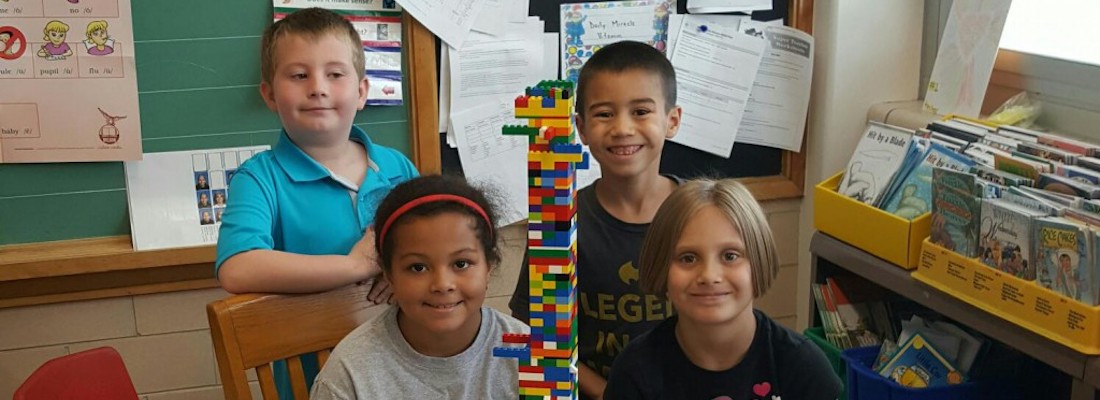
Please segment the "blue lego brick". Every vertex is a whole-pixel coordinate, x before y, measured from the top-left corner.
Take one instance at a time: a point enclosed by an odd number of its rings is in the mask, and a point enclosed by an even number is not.
[[[554,98],[548,95],[543,95],[542,100],[542,107],[545,108],[554,108],[556,102]]]
[[[583,145],[576,143],[557,143],[555,144],[551,144],[551,148],[553,152],[557,153],[578,154],[583,153]]]
[[[519,348],[511,347],[493,347],[493,356],[496,357],[509,358],[526,359],[530,359],[530,348],[528,347]]]
[[[544,367],[543,372],[545,381],[563,382],[572,380],[572,374],[569,368],[551,367]]]
[[[578,169],[582,169],[586,170],[590,168],[590,153],[584,153],[583,156],[583,161],[580,163],[575,164],[576,168]]]

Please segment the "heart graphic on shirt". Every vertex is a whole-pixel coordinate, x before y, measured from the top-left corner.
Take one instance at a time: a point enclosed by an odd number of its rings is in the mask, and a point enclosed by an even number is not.
[[[771,387],[770,382],[765,382],[753,385],[753,393],[758,396],[762,397],[770,393]]]
[[[734,400],[729,396],[718,396],[720,397],[716,397],[713,399],[711,400]]]

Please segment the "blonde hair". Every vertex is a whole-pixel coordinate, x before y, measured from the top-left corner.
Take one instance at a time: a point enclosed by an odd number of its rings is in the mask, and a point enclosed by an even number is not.
[[[49,35],[50,32],[67,33],[69,30],[69,25],[57,20],[53,20],[48,22],[45,26],[43,30],[44,36],[44,40],[48,41],[50,40]]]
[[[261,45],[261,74],[262,82],[271,84],[276,67],[275,53],[279,39],[291,35],[297,35],[312,39],[317,39],[328,33],[348,40],[351,53],[352,64],[359,79],[363,79],[365,74],[365,58],[360,36],[351,23],[339,15],[329,10],[318,8],[306,8],[295,12],[269,26],[263,33]]]
[[[93,32],[100,30],[106,32],[108,27],[108,23],[104,20],[99,20],[97,21],[93,21],[88,24],[86,30],[86,35],[89,40],[91,40]]]
[[[752,268],[753,297],[757,298],[765,294],[770,287],[778,272],[778,258],[774,238],[765,214],[750,192],[740,183],[732,179],[699,179],[685,183],[675,190],[662,204],[648,230],[639,256],[640,286],[646,292],[661,296],[667,292],[667,285],[669,266],[685,226],[690,219],[706,206],[714,206],[724,213],[740,234],[745,245],[745,254]]]

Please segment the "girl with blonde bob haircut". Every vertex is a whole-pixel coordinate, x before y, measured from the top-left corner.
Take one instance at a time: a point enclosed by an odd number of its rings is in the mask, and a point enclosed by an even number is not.
[[[747,398],[817,400],[836,399],[842,385],[821,350],[803,336],[780,325],[753,306],[754,300],[767,292],[777,275],[778,259],[774,238],[764,212],[748,190],[734,179],[701,179],[682,184],[661,205],[649,229],[640,254],[640,286],[647,292],[668,298],[677,313],[649,332],[630,342],[613,366],[603,399],[726,398]]]

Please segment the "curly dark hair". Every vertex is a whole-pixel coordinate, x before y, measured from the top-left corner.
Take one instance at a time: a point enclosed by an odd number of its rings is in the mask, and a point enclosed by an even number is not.
[[[389,274],[393,256],[394,242],[392,233],[394,229],[413,218],[438,215],[445,213],[458,213],[471,216],[475,224],[474,230],[485,252],[486,260],[491,267],[498,265],[501,259],[495,228],[497,224],[497,213],[485,190],[471,185],[462,177],[443,175],[429,175],[419,177],[398,185],[384,198],[378,207],[374,220],[376,230],[375,245],[383,270]],[[462,197],[470,200],[479,206],[488,215],[488,221],[469,206],[454,201],[438,201],[421,204],[401,214],[392,222],[386,235],[379,231],[397,210],[409,202],[420,197],[437,194],[448,194]]]

